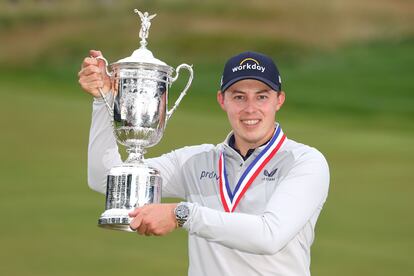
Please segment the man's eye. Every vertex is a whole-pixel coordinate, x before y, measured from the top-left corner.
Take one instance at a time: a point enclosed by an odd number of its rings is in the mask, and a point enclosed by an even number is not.
[[[260,100],[264,100],[268,98],[268,96],[266,95],[259,95],[258,98]]]
[[[237,100],[243,100],[244,98],[244,97],[240,95],[238,95],[234,96],[234,99]]]

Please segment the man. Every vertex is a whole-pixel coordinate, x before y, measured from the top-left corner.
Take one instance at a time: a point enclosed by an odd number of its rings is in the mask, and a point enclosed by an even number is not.
[[[201,145],[182,148],[147,161],[149,165],[159,170],[163,179],[163,196],[181,198],[185,201],[178,204],[154,204],[135,209],[129,214],[133,218],[130,227],[143,235],[164,235],[179,227],[185,228],[189,233],[189,275],[310,275],[310,247],[314,239],[314,230],[317,219],[327,197],[329,182],[329,169],[323,155],[315,149],[286,138],[279,124],[275,122],[275,116],[285,102],[285,94],[282,90],[279,72],[273,61],[265,55],[253,52],[245,52],[229,59],[225,65],[220,89],[217,94],[217,102],[227,114],[232,130],[223,143],[216,145]],[[106,176],[110,168],[121,163],[117,147],[103,102],[99,98],[98,87],[104,87],[105,92],[110,88],[109,80],[101,74],[103,65],[93,58],[86,58],[79,73],[79,82],[86,91],[96,97],[93,104],[93,112],[89,146],[88,179],[90,188],[105,193]],[[91,56],[99,56],[100,52],[92,51]]]

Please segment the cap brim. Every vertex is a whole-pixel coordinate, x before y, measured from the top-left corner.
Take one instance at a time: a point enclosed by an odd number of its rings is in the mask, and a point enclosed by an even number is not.
[[[252,79],[260,81],[267,85],[271,88],[276,91],[280,91],[281,89],[280,85],[278,85],[272,82],[267,79],[256,76],[240,76],[242,77],[235,78],[226,83],[225,85],[221,87],[221,91],[223,92],[229,88],[230,86],[239,81],[246,79]]]

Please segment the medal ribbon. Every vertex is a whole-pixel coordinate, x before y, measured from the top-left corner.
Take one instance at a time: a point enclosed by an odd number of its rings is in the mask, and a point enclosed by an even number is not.
[[[233,192],[231,190],[227,176],[225,162],[225,155],[224,150],[221,152],[219,160],[219,177],[220,195],[223,207],[226,212],[233,212],[243,196],[255,179],[265,166],[278,151],[286,138],[280,126],[278,126],[272,138],[266,146],[246,169],[240,178]]]

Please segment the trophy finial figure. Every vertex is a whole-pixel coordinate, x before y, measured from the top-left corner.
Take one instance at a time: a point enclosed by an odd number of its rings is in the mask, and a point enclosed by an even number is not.
[[[138,14],[140,16],[141,22],[141,28],[139,34],[140,39],[141,37],[140,45],[141,43],[141,47],[145,48],[147,44],[147,40],[149,32],[149,27],[150,29],[151,24],[150,20],[154,18],[156,15],[157,14],[149,15],[148,11],[143,13],[137,9],[134,9],[134,12]]]

